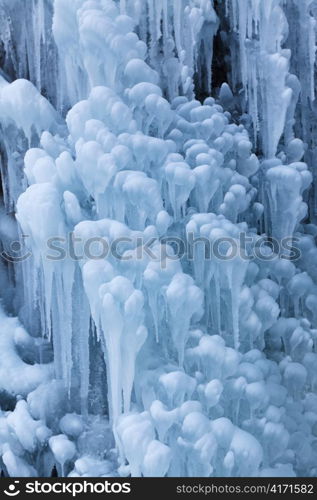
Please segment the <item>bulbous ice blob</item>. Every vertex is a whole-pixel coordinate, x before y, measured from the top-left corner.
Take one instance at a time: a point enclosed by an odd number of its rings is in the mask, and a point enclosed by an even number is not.
[[[63,434],[58,434],[60,435],[52,436],[49,440],[49,445],[52,452],[56,461],[60,464],[63,470],[66,463],[73,459],[76,453],[76,449],[75,444],[71,441]]]
[[[207,384],[204,391],[208,407],[212,407],[218,404],[221,395],[223,390],[223,386],[221,382],[219,380],[215,379],[214,379]]]
[[[178,353],[178,358],[180,366],[182,366],[184,359],[184,351],[188,337],[188,333],[191,320],[199,320],[203,313],[203,296],[201,291],[194,283],[193,279],[187,275],[179,273],[174,276],[166,291],[166,296],[167,304],[170,316],[172,338]]]
[[[158,82],[158,74],[154,71],[141,59],[131,59],[126,66],[124,71],[124,75],[127,80],[129,88],[137,84],[143,82],[153,83],[155,86]]]
[[[77,438],[83,431],[84,429],[83,420],[81,416],[74,413],[73,414],[67,413],[69,414],[64,415],[60,421],[59,426],[62,433],[67,435],[68,436],[73,438]]]
[[[28,464],[24,459],[17,456],[9,449],[8,449],[3,453],[2,458],[3,462],[10,477],[36,477],[37,475],[35,468]]]
[[[143,475],[146,477],[164,477],[168,471],[172,457],[172,453],[169,447],[157,440],[154,440],[149,443],[146,453],[144,457],[142,468]]]

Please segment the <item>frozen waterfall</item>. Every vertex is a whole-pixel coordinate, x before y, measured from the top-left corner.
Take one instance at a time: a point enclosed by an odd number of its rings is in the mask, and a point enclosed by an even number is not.
[[[0,468],[4,476],[50,476],[55,466],[59,476],[176,476],[180,477],[317,476],[317,173],[316,64],[317,0],[0,0],[0,166],[2,189],[0,204]]]

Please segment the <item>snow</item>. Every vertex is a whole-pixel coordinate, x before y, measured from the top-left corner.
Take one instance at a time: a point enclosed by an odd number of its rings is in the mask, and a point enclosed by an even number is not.
[[[21,2],[21,15],[10,2],[0,0],[1,38],[5,51],[0,77],[1,178],[4,192],[0,207],[1,286],[0,337],[0,469],[8,476],[50,476],[55,464],[59,476],[112,476],[312,476],[316,475],[317,375],[317,288],[315,199],[312,189],[316,176],[313,168],[316,146],[313,112],[316,18],[310,1],[227,0],[225,10],[206,0],[113,0],[75,1]],[[23,236],[29,257],[7,262],[5,255],[13,252],[12,243]],[[215,55],[225,60],[227,82],[218,82],[212,70]],[[19,30],[19,18],[26,13],[31,22]],[[292,244],[302,252],[292,261]],[[216,49],[223,53],[215,54],[213,40],[220,27]],[[12,56],[14,43],[19,61]],[[274,239],[273,253],[267,238]]]
[[[11,395],[18,395],[25,396],[32,391],[43,382],[48,381],[53,374],[53,368],[52,364],[28,364],[23,361],[18,354],[17,349],[21,340],[28,342],[35,351],[34,339],[28,335],[19,322],[17,318],[11,317],[7,317],[1,306],[0,313],[0,343],[1,347],[0,352],[0,390],[6,392]],[[15,335],[22,328],[23,337]]]

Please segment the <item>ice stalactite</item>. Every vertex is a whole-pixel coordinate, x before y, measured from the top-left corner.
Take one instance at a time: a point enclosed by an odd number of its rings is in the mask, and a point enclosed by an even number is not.
[[[57,54],[51,27],[54,2],[50,0],[23,0],[18,2],[14,0],[3,0],[0,5],[1,33],[0,38],[1,42],[0,51],[2,63],[1,67],[5,74],[9,76],[11,80],[18,78],[27,78],[46,96],[50,97],[51,101],[56,105],[58,92],[57,85]]]
[[[218,28],[218,20],[213,7],[213,1],[197,0],[177,0],[173,3],[166,0],[142,0],[138,2],[120,2],[120,10],[122,14],[127,14],[135,19],[140,37],[145,43],[150,36],[148,60],[150,64],[158,73],[169,99],[176,97],[180,93],[193,97],[193,77],[196,72],[199,76],[199,82],[203,90],[208,94],[211,89],[211,74],[213,47],[213,39]]]
[[[281,138],[286,146],[294,137],[294,133],[302,137],[308,147],[305,153],[305,160],[315,179],[315,129],[314,106],[316,87],[316,4],[311,0],[300,2],[293,0],[271,2],[251,1],[240,2],[228,0],[226,4],[226,11],[231,26],[238,36],[238,43],[233,40],[229,49],[233,57],[238,54],[237,66],[242,67],[240,72],[234,68],[229,82],[238,90],[241,84],[245,92],[244,107],[252,117],[255,139],[259,138],[259,144],[267,158],[276,155],[278,145]],[[312,190],[310,197],[310,210],[314,218],[316,211],[315,194]]]
[[[297,111],[298,117],[295,123],[295,127],[297,134],[303,138],[304,142],[308,145],[305,155],[305,159],[315,179],[315,171],[314,167],[316,160],[316,131],[315,108],[316,86],[316,52],[317,14],[316,5],[314,1],[299,2],[295,0],[290,2],[285,2],[285,11],[287,16],[290,29],[287,45],[291,50],[291,72],[297,76],[300,83],[300,104]],[[316,194],[312,189],[310,200],[310,209],[312,217],[316,218]]]
[[[303,202],[302,193],[311,185],[312,177],[305,163],[298,162],[287,165],[282,165],[273,167],[267,170],[266,175],[268,186],[269,206],[270,212],[267,217],[271,224],[271,229],[272,235],[280,241],[284,238],[292,237],[299,222],[303,220],[307,214],[307,204]]]
[[[41,96],[33,85],[29,81],[20,79],[11,84],[5,83],[0,87],[1,98],[0,102],[1,116],[1,126],[2,134],[1,147],[6,160],[6,165],[1,161],[1,172],[3,184],[4,202],[9,213],[13,211],[19,195],[25,187],[25,181],[20,167],[23,162],[23,155],[27,149],[32,145],[32,141],[38,142],[40,136],[43,131],[52,131],[57,133],[62,125],[62,120],[54,109],[45,98]]]
[[[256,0],[241,1],[235,0],[228,0],[227,5],[227,11],[230,18],[232,28],[237,32],[239,39],[239,62],[241,69],[241,73],[236,80],[232,82],[236,89],[242,83],[245,94],[246,107],[252,118],[255,140],[259,132],[262,150],[269,159],[275,156],[279,142],[283,133],[287,112],[291,102],[292,90],[288,83],[291,52],[286,49],[284,45],[288,35],[288,24],[284,13],[282,0],[264,2]]]

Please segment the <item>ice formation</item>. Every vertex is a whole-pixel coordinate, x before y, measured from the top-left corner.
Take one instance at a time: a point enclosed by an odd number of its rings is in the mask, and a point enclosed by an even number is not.
[[[0,469],[8,476],[50,476],[54,467],[61,476],[316,476],[317,470],[317,306],[316,196],[313,189],[316,178],[316,125],[315,70],[317,4],[312,0],[22,0],[18,11],[13,0],[0,0],[0,137],[2,194],[0,212],[1,261],[0,360]],[[269,257],[271,248],[266,238],[273,238],[286,252]],[[216,249],[220,256],[206,256],[208,248]],[[296,260],[291,258],[296,243],[299,253]],[[28,20],[21,31],[20,15]]]

